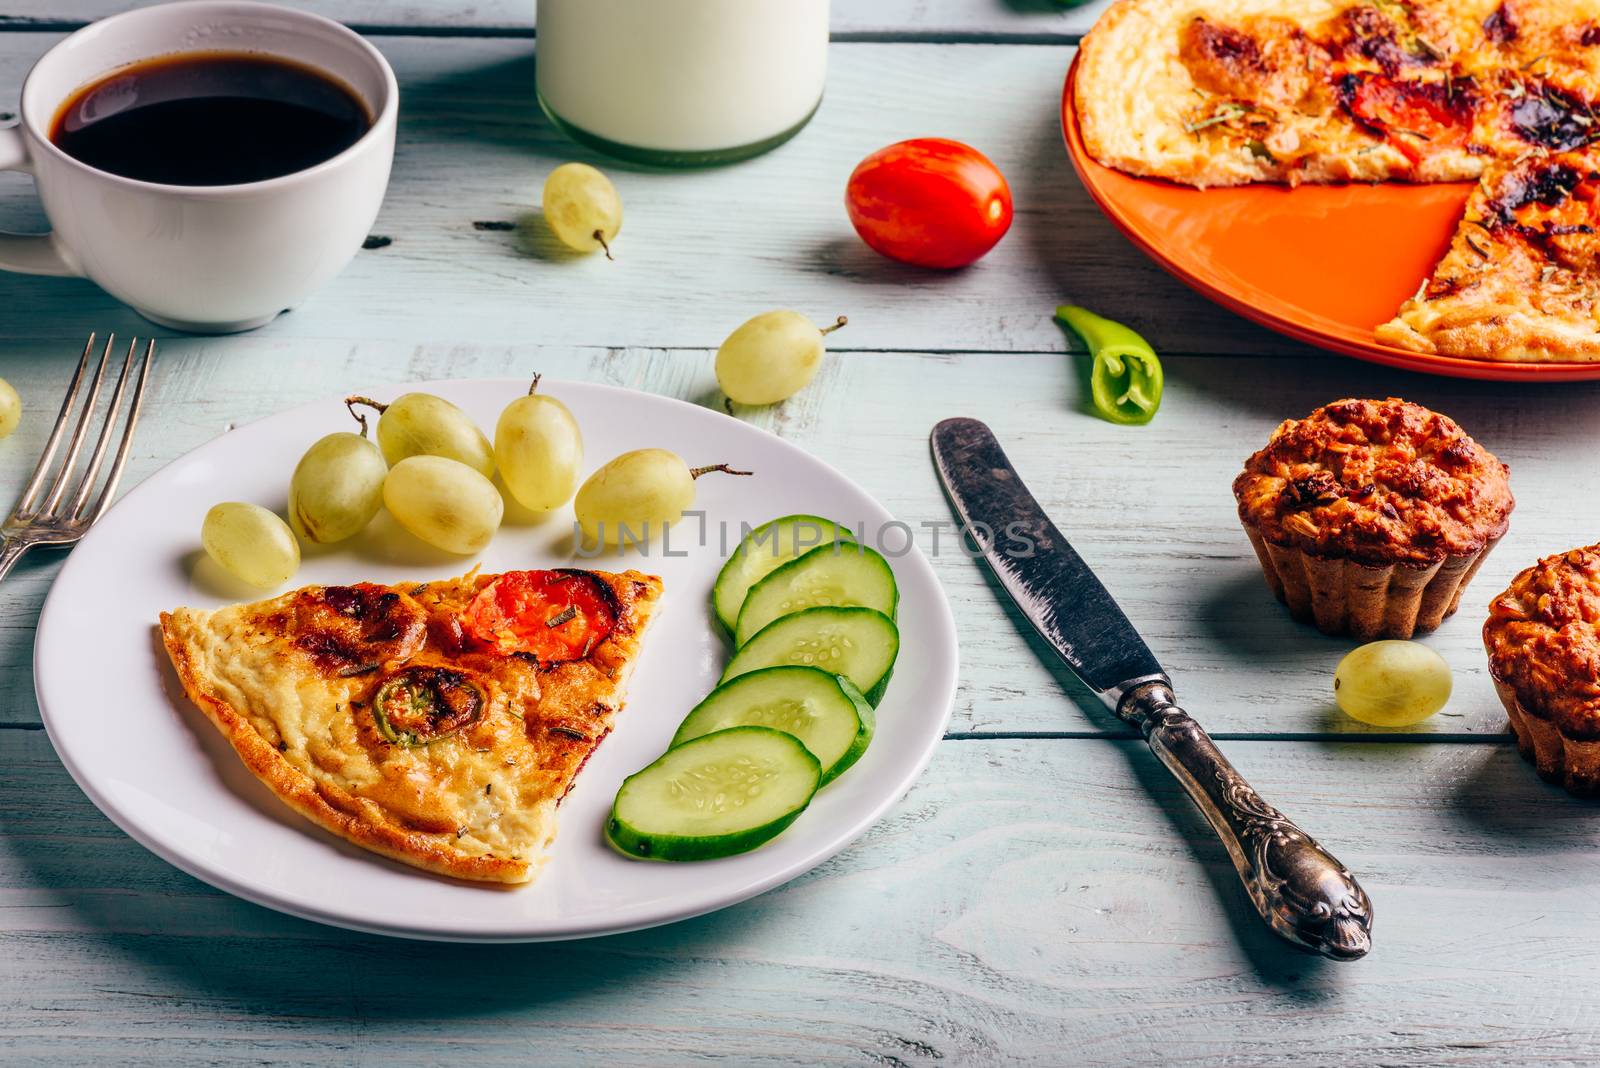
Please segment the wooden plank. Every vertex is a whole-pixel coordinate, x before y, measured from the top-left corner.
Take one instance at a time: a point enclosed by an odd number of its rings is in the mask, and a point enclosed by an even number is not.
[[[1600,1039],[1587,981],[1600,965],[1600,931],[1588,890],[1600,876],[1593,808],[1539,782],[1510,746],[1248,743],[1231,747],[1240,769],[1357,871],[1376,902],[1376,950],[1363,962],[1339,966],[1284,948],[1259,926],[1210,830],[1136,743],[1088,740],[947,742],[910,796],[853,848],[785,887],[719,914],[641,933],[566,945],[479,947],[411,943],[345,934],[248,906],[181,875],[123,836],[78,793],[38,732],[0,731],[0,803],[8,814],[0,880],[0,1053],[14,1064],[59,1060],[178,1065],[256,1060],[324,1065],[412,1063],[841,1064],[1027,1063],[1263,1065],[1593,1063]]]
[[[833,0],[831,25],[836,36],[885,39],[990,40],[1072,40],[1086,31],[1109,1],[1100,0],[1067,9],[1050,0]],[[440,0],[409,0],[399,3],[382,0],[298,0],[293,6],[320,13],[377,33],[457,33],[525,36],[534,33],[536,0],[484,0],[466,5]],[[0,28],[73,25],[153,2],[146,0],[7,0],[0,4]]]
[[[1594,540],[1590,512],[1573,506],[1600,491],[1600,471],[1572,464],[1600,431],[1600,385],[1572,386],[1526,394],[1538,404],[1508,403],[1505,386],[1408,375],[1333,357],[1299,362],[1291,375],[1270,358],[1169,358],[1165,404],[1154,424],[1140,428],[1116,427],[1084,413],[1083,357],[843,353],[830,356],[816,383],[786,405],[739,415],[800,444],[858,481],[915,530],[956,608],[962,653],[955,731],[1096,731],[1121,729],[1025,631],[979,567],[956,549],[951,527],[923,526],[951,522],[927,458],[926,435],[938,418],[975,415],[994,424],[1022,474],[1117,597],[1176,680],[1185,702],[1214,732],[1318,735],[1369,730],[1334,710],[1331,700],[1331,671],[1351,643],[1291,622],[1269,595],[1235,517],[1230,484],[1246,456],[1264,442],[1278,421],[1342,396],[1401,394],[1453,415],[1510,464],[1521,505],[1509,534],[1465,597],[1461,613],[1428,639],[1455,670],[1456,694],[1447,710],[1415,730],[1456,734],[1498,733],[1505,720],[1488,678],[1477,632],[1487,604],[1517,570],[1543,555]],[[387,381],[530,374],[610,382],[720,407],[709,351],[315,341],[255,337],[168,340],[129,482],[235,425],[299,402]],[[0,585],[0,722],[36,722],[30,666],[34,619],[60,557],[37,554]],[[72,353],[62,342],[11,344],[6,369],[30,405],[24,427],[0,445],[0,502],[11,501],[46,435]],[[295,457],[279,459],[286,480]]]
[[[393,243],[364,254],[323,292],[261,332],[266,337],[712,347],[748,316],[772,306],[793,306],[820,318],[848,314],[853,322],[838,342],[859,349],[971,351],[1058,351],[1065,343],[1050,314],[1068,298],[1134,323],[1166,352],[1305,353],[1306,349],[1243,322],[1171,280],[1118,234],[1079,187],[1060,142],[1057,100],[1072,51],[1069,47],[846,44],[834,47],[829,95],[813,124],[794,141],[769,155],[736,167],[689,173],[642,172],[594,157],[563,140],[533,104],[532,44],[528,41],[380,39],[400,74],[404,96],[396,170],[377,230]],[[883,144],[932,133],[963,139],[990,154],[1011,179],[1019,211],[1011,234],[980,264],[961,272],[931,272],[885,261],[856,238],[841,203],[846,179],[858,160]],[[557,251],[534,210],[545,173],[571,158],[591,159],[613,174],[628,210],[616,263]],[[0,340],[132,324],[134,318],[87,282],[0,275],[0,306],[27,311],[0,318]],[[53,37],[14,33],[0,35],[0,111],[10,105],[28,63]],[[40,228],[42,222],[26,181],[17,176],[0,184],[0,228]],[[533,224],[523,232],[485,231],[474,226],[521,221]]]
[[[1064,4],[1055,0],[834,0],[832,24],[835,37],[865,35],[889,40],[910,39],[993,41],[1075,41],[1090,29],[1112,0],[1071,0]]]

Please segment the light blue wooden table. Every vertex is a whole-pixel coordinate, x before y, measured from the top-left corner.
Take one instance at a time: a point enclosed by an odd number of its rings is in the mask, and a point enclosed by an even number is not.
[[[367,31],[396,65],[404,95],[394,182],[376,230],[392,243],[367,252],[305,307],[249,337],[166,339],[129,483],[234,425],[312,398],[386,381],[528,373],[595,379],[718,404],[709,356],[728,329],[774,305],[852,320],[816,385],[778,410],[739,413],[841,467],[911,525],[948,518],[926,458],[926,431],[948,414],[982,416],[1172,671],[1188,703],[1256,785],[1359,872],[1377,904],[1376,950],[1360,964],[1333,965],[1286,950],[1259,927],[1210,831],[1144,751],[1047,660],[971,561],[947,552],[934,561],[958,614],[963,662],[952,731],[922,781],[888,818],[842,855],[784,888],[713,916],[637,934],[562,945],[475,947],[396,942],[323,928],[240,902],[178,873],[123,836],[74,787],[41,731],[29,663],[37,614],[60,557],[30,557],[0,589],[0,1062],[26,1064],[805,1064],[1128,1063],[1327,1064],[1592,1063],[1599,1058],[1600,809],[1539,783],[1508,741],[1477,642],[1484,605],[1514,572],[1541,554],[1596,540],[1600,388],[1516,388],[1405,375],[1305,349],[1250,326],[1192,295],[1141,258],[1094,210],[1072,175],[1059,144],[1057,102],[1074,43],[1100,5],[1064,15],[1043,0],[837,0],[827,101],[803,136],[769,156],[727,170],[663,175],[598,161],[560,139],[534,107],[532,0],[301,0]],[[1434,644],[1456,669],[1456,694],[1446,712],[1407,733],[1372,733],[1331,708],[1330,672],[1348,645],[1290,623],[1266,592],[1232,512],[1231,476],[1277,422],[1340,396],[1401,394],[1454,415],[1510,464],[1520,504],[1510,533]],[[959,274],[927,274],[879,260],[854,238],[840,203],[845,178],[860,156],[895,139],[932,133],[975,143],[1009,174],[1018,204],[1014,231],[980,266]],[[0,276],[0,369],[30,406],[24,428],[0,445],[0,500],[11,500],[38,451],[81,338],[91,329],[136,333],[148,327],[86,283]],[[1049,316],[1068,297],[1138,325],[1167,355],[1167,402],[1152,426],[1119,429],[1084,414],[1083,366]],[[474,224],[522,219],[555,162],[597,161],[615,176],[629,211],[617,262],[565,259],[542,240]],[[0,120],[32,59],[75,25],[125,7],[127,0],[0,0]],[[41,226],[26,180],[2,176],[0,227]]]

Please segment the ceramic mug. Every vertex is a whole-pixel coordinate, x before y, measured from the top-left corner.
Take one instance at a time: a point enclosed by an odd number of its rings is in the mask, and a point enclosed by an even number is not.
[[[0,130],[0,169],[31,172],[53,232],[43,235],[0,234],[0,269],[36,274],[86,277],[157,324],[191,332],[224,333],[253,329],[298,304],[348,263],[368,235],[386,190],[395,140],[398,88],[392,69],[378,50],[350,29],[320,16],[247,0],[189,0],[126,12],[89,25],[58,43],[37,62],[23,83],[19,125]],[[119,67],[152,57],[191,52],[244,52],[280,57],[320,71],[346,85],[365,104],[374,123],[356,143],[340,154],[300,172],[257,182],[224,186],[179,186],[140,181],[100,171],[66,154],[48,138],[57,111],[77,90]]]

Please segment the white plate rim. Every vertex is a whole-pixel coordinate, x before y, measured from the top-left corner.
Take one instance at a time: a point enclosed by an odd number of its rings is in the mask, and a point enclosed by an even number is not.
[[[849,824],[802,857],[698,905],[610,923],[601,922],[550,932],[476,930],[468,932],[400,923],[367,923],[289,894],[270,892],[232,877],[166,843],[120,809],[72,757],[70,747],[62,745],[49,708],[41,660],[54,617],[61,611],[58,593],[83,544],[105,529],[105,519],[132,499],[142,499],[165,472],[229,436],[278,420],[288,421],[330,401],[320,397],[239,425],[168,461],[119,497],[107,514],[71,552],[52,582],[39,616],[32,660],[35,696],[46,735],[70,777],[104,816],[136,842],[174,867],[208,885],[268,909],[332,927],[371,934],[426,941],[477,943],[525,943],[566,941],[633,932],[692,919],[738,904],[785,884],[818,867],[854,844],[908,794],[927,768],[950,727],[957,687],[959,648],[952,609],[935,572],[920,547],[913,544],[897,563],[914,567],[939,595],[929,607],[946,642],[949,656],[934,656],[936,690],[947,695],[934,729],[928,731],[906,771],[884,789],[877,802],[863,809]],[[382,396],[408,391],[448,391],[454,387],[503,384],[510,388],[525,388],[525,380],[512,378],[477,378],[380,384],[357,391]],[[548,391],[571,387],[640,397],[710,415],[718,414],[682,399],[606,383],[547,378],[540,385]],[[765,436],[800,463],[814,465],[875,504],[877,499],[847,475],[788,440],[750,423],[741,423],[747,430]]]

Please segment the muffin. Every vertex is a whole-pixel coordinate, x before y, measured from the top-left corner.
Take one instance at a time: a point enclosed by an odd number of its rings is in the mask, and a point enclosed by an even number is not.
[[[1483,634],[1492,676],[1523,755],[1533,761],[1542,778],[1560,783],[1573,793],[1590,794],[1600,791],[1600,544],[1545,558],[1516,576],[1507,590],[1492,601]]]
[[[1347,633],[1359,639],[1406,638],[1432,629],[1456,609],[1463,589],[1507,528],[1514,504],[1506,466],[1472,439],[1453,420],[1410,402],[1392,398],[1385,400],[1343,399],[1277,427],[1266,447],[1251,456],[1233,484],[1239,515],[1273,592],[1288,605],[1292,615],[1331,634]]]

